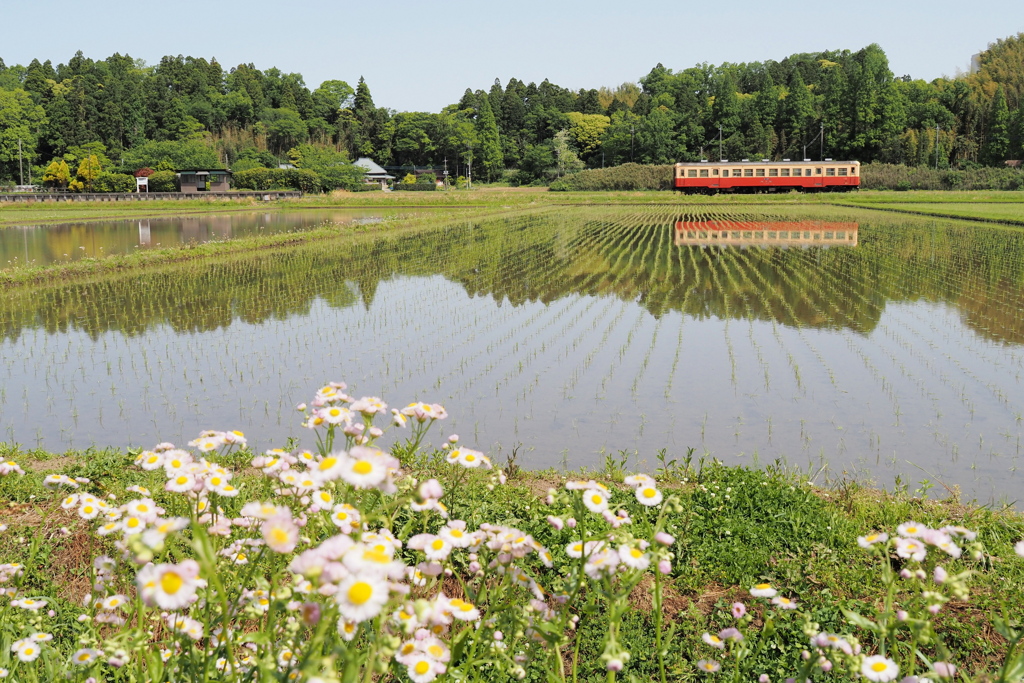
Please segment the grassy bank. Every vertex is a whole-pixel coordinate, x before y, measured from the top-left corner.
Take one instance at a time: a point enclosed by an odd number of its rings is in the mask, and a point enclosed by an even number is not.
[[[708,646],[702,635],[738,624],[728,612],[735,601],[748,605],[750,620],[739,622],[750,644],[764,640],[769,646],[747,654],[743,667],[768,674],[776,681],[795,674],[801,665],[800,651],[807,649],[805,617],[820,630],[859,638],[867,654],[885,646],[868,631],[849,623],[842,610],[870,616],[881,611],[885,588],[878,558],[858,546],[856,538],[873,530],[892,532],[907,519],[926,526],[962,525],[977,531],[988,552],[983,561],[942,559],[950,574],[969,568],[975,571],[970,599],[950,599],[934,620],[946,651],[940,655],[969,676],[995,671],[1007,651],[1007,641],[993,630],[991,618],[1006,607],[1020,620],[1020,596],[1024,583],[1024,558],[1016,557],[1012,545],[1024,536],[1024,518],[1010,511],[882,491],[845,480],[823,488],[778,470],[757,471],[711,463],[668,463],[657,473],[659,491],[678,504],[663,511],[639,504],[622,471],[611,463],[603,472],[528,472],[506,463],[507,482],[499,485],[492,474],[445,463],[442,452],[419,455],[400,447],[397,452],[412,482],[434,478],[443,483],[451,518],[465,520],[470,531],[488,522],[522,529],[554,552],[554,569],[522,561],[531,578],[551,592],[570,587],[571,564],[562,548],[576,536],[571,530],[556,531],[544,517],[575,515],[583,526],[600,536],[601,517],[571,503],[566,481],[596,479],[608,486],[613,509],[623,508],[633,521],[625,530],[642,538],[661,527],[673,535],[671,569],[660,584],[660,599],[652,603],[652,575],[634,580],[620,604],[601,602],[599,589],[576,608],[579,626],[561,635],[564,666],[586,681],[606,680],[608,634],[614,629],[617,646],[631,654],[623,674],[656,681],[662,663],[668,680],[699,680],[698,660],[718,659],[728,668],[741,653],[736,646],[724,653]],[[90,592],[90,563],[95,555],[121,556],[112,537],[96,536],[96,524],[60,506],[67,494],[44,486],[44,476],[63,475],[81,482],[76,494],[91,493],[114,504],[139,498],[129,487],[145,486],[168,515],[180,508],[180,494],[164,491],[164,470],[144,471],[135,453],[109,449],[57,454],[0,444],[0,461],[16,461],[27,474],[0,476],[0,523],[7,526],[0,549],[0,562],[24,562],[18,593],[48,600],[56,615],[39,627],[56,635],[49,647],[72,651],[91,628],[74,622],[84,595]],[[249,465],[254,454],[236,451],[214,459],[238,474],[233,481],[245,500],[266,499],[268,479]],[[765,581],[800,604],[799,612],[774,611],[767,601],[750,597],[749,587]],[[133,597],[135,569],[125,562],[106,580],[107,590]],[[529,680],[559,680],[538,653],[519,660]],[[895,584],[894,604],[910,611],[921,599],[913,580]],[[387,499],[338,490],[335,497],[356,503],[365,516]],[[300,549],[338,531],[311,523],[317,513],[311,513]],[[657,635],[671,628],[672,639],[661,664],[656,656]],[[472,594],[472,584],[461,586],[452,578],[442,583],[449,596]],[[167,550],[176,561],[190,554],[189,542],[170,543]],[[904,627],[890,649],[910,648],[912,632]],[[450,567],[468,583],[467,565],[453,553]],[[329,635],[323,645],[344,658],[343,641]],[[475,656],[455,646],[449,669]],[[937,656],[935,642],[917,645],[924,656]],[[219,498],[220,503],[237,516],[238,499]],[[423,519],[424,531],[444,522],[428,513]],[[406,549],[397,553],[407,562],[416,562],[417,551]],[[9,620],[1,629],[8,645],[15,623]],[[495,668],[493,680],[513,680],[517,677]],[[559,491],[553,504],[544,504],[550,488]],[[893,554],[890,560],[897,569],[909,563]],[[523,636],[506,631],[514,646]],[[482,608],[487,600],[477,594],[474,602]],[[196,648],[186,637],[178,647]],[[175,637],[158,631],[156,641]],[[153,681],[169,674],[155,670]]]

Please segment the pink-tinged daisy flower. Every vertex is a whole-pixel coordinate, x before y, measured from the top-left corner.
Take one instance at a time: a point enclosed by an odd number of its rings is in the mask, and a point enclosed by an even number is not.
[[[66,510],[70,510],[78,507],[79,502],[80,498],[79,494],[73,494],[63,499],[61,505],[62,509]]]
[[[363,397],[352,403],[351,407],[352,411],[361,413],[365,417],[370,417],[377,414],[387,412],[387,404],[382,401],[379,397]]]
[[[659,505],[663,499],[663,493],[651,485],[641,485],[636,488],[635,493],[636,498],[642,505],[651,507]]]
[[[388,456],[377,449],[357,446],[352,448],[344,462],[340,475],[345,482],[358,489],[366,489],[376,487],[385,481],[390,460]]]
[[[79,484],[73,479],[65,475],[59,474],[52,474],[46,476],[44,479],[44,486],[48,488],[54,488],[60,486],[67,486],[73,488],[79,488]]]
[[[352,641],[358,632],[358,625],[356,622],[347,620],[343,618],[339,618],[337,622],[337,632],[344,640],[348,642]]]
[[[0,476],[16,473],[24,476],[25,472],[15,461],[9,460],[7,461],[0,462]]]
[[[857,541],[859,546],[865,549],[869,549],[876,544],[884,543],[889,539],[888,534],[884,533],[873,533],[865,536],[858,537]]]
[[[429,683],[437,678],[438,674],[436,664],[424,655],[420,655],[418,658],[414,658],[407,666],[407,673],[410,679],[414,683]]]
[[[894,680],[898,677],[899,671],[899,666],[892,660],[880,655],[865,657],[861,667],[861,674],[870,681],[877,683],[886,683]]]
[[[155,606],[168,610],[177,610],[189,606],[196,597],[196,591],[200,584],[198,563],[193,560],[186,560],[179,564],[146,565],[138,572],[137,581],[143,601],[150,606]]]
[[[343,406],[337,405],[332,405],[321,409],[315,413],[317,416],[323,419],[324,422],[330,425],[339,425],[344,424],[347,426],[352,424],[353,414],[351,410]]]
[[[757,584],[750,589],[750,594],[754,597],[774,598],[777,594],[777,591],[772,587],[770,583],[760,583],[762,584]]]
[[[963,538],[968,541],[973,541],[977,538],[977,533],[962,526],[950,525],[941,528],[940,531],[948,534],[953,537],[959,538]]]
[[[333,453],[317,461],[313,462],[310,466],[311,470],[320,482],[326,482],[333,481],[341,477],[345,468],[347,458],[347,454],[343,452]]]
[[[736,619],[740,619],[746,615],[747,610],[744,604],[740,602],[736,602],[732,604],[731,609],[732,616]]]
[[[269,548],[280,553],[289,553],[297,546],[299,538],[299,529],[292,518],[290,513],[281,514],[264,521],[261,527],[261,533]]]
[[[472,535],[466,532],[466,522],[461,520],[450,520],[447,525],[439,530],[438,535],[455,548],[466,548],[472,543]]]
[[[118,594],[107,597],[100,602],[100,607],[101,609],[110,611],[121,608],[127,601],[126,596]]]
[[[699,660],[697,663],[697,668],[704,672],[711,673],[717,673],[720,669],[720,664],[714,660]]]
[[[130,515],[138,517],[147,522],[154,522],[162,511],[152,499],[139,499],[131,501],[124,506],[124,512]]]
[[[913,538],[897,538],[895,546],[896,554],[900,557],[906,559],[911,559],[915,561],[920,562],[924,560],[927,554],[926,546],[921,542]]]

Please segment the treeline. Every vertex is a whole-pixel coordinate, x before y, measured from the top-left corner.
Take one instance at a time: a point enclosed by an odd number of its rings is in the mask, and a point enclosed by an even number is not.
[[[676,72],[659,64],[637,82],[606,88],[573,91],[548,82],[497,81],[487,90],[467,89],[461,100],[437,112],[397,112],[375,105],[366,81],[328,80],[311,90],[301,75],[244,64],[226,70],[214,59],[169,56],[152,66],[119,53],[97,62],[78,53],[64,65],[34,60],[27,66],[0,64],[0,182],[18,180],[30,165],[36,180],[55,162],[68,164],[68,176],[56,182],[86,183],[95,169],[91,159],[84,178],[76,168],[95,154],[100,173],[131,173],[141,168],[230,166],[234,171],[276,167],[281,161],[322,174],[362,155],[391,167],[448,167],[452,174],[517,184],[545,182],[579,170],[627,163],[666,164],[681,160],[828,157],[947,169],[1002,165],[1004,160],[1024,158],[1024,33],[992,44],[982,55],[977,73],[929,82],[893,74],[881,47],[793,55],[780,61],[696,66]]]

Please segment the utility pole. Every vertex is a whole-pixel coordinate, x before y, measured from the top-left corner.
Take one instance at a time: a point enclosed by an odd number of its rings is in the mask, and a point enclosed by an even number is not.
[[[823,152],[824,134],[824,125],[822,120],[820,131],[820,141],[819,162],[824,160]]]
[[[719,161],[722,162],[723,158],[722,137],[722,126],[720,125],[718,126],[719,132],[719,147],[720,157]]]
[[[19,137],[18,143],[19,151],[19,184],[24,185],[24,176],[22,162],[22,141]]]

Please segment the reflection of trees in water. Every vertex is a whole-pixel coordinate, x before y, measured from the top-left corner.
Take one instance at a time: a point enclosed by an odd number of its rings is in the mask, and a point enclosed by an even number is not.
[[[568,295],[609,296],[636,302],[657,317],[674,310],[698,318],[747,318],[776,321],[785,325],[870,332],[877,324],[887,301],[927,300],[957,305],[966,324],[986,338],[1024,343],[1024,232],[912,219],[875,224],[861,223],[858,248],[734,248],[675,246],[674,221],[695,219],[659,211],[576,210],[505,217],[444,227],[432,232],[317,243],[277,253],[242,256],[228,261],[198,261],[139,274],[40,289],[9,289],[0,303],[0,329],[4,337],[17,337],[25,326],[55,332],[76,328],[95,336],[112,329],[137,336],[153,325],[166,324],[177,332],[198,332],[225,327],[235,319],[253,323],[307,314],[316,298],[338,309],[362,302],[368,309],[381,282],[397,275],[442,275],[462,285],[471,296],[485,296],[515,305],[530,301],[550,302]]]

